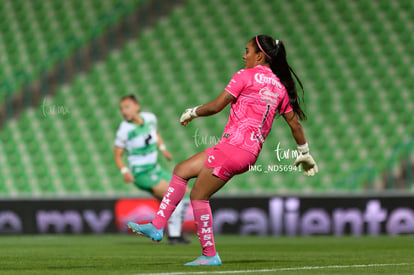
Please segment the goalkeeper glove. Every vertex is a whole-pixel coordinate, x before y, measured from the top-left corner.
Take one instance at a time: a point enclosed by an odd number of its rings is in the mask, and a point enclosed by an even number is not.
[[[185,110],[181,116],[180,121],[180,123],[184,126],[185,126],[196,117],[199,116],[196,113],[196,109],[199,107],[197,106],[198,107],[189,108]]]
[[[309,148],[307,143],[306,143],[302,145],[298,145],[298,150],[299,154],[297,158],[294,163],[295,166],[299,166],[301,163],[305,175],[310,176],[314,176],[317,172],[318,174],[318,167],[312,156],[311,156],[309,152]]]

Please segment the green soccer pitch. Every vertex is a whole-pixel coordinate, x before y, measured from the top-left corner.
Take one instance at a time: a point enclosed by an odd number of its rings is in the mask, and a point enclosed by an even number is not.
[[[321,236],[317,237],[302,237],[216,236],[216,246],[222,259],[223,265],[219,267],[185,267],[183,264],[196,258],[202,253],[197,239],[194,235],[190,246],[170,246],[163,242],[157,244],[143,238],[132,235],[92,235],[72,236],[68,235],[30,236],[0,236],[0,274],[147,274],[168,274],[172,275],[187,274],[414,274],[414,236],[344,237]]]

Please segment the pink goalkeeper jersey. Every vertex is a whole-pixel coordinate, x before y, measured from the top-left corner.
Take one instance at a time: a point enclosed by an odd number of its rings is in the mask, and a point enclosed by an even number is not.
[[[231,105],[229,119],[225,127],[223,135],[220,142],[225,142],[250,152],[257,156],[259,155],[263,143],[271,129],[274,118],[277,111],[282,114],[292,111],[292,107],[289,104],[289,98],[285,88],[281,83],[277,76],[273,73],[269,67],[259,65],[253,68],[243,69],[235,73],[225,90],[236,98]]]

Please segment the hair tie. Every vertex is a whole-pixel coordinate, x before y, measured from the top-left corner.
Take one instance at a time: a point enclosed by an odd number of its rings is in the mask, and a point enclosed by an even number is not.
[[[256,38],[256,42],[261,52],[265,54],[271,61],[272,59],[262,48],[259,42],[258,37],[257,35]]]

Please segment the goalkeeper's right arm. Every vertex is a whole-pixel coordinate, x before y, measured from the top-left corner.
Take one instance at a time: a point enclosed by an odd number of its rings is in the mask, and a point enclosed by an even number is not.
[[[181,116],[180,121],[180,123],[184,126],[185,126],[191,121],[195,118],[199,116],[210,116],[215,114],[219,112],[232,101],[234,100],[234,97],[228,92],[227,91],[223,91],[217,98],[203,105],[192,108],[186,109]]]
[[[292,111],[282,115],[288,124],[291,129],[294,138],[297,144],[299,155],[293,165],[298,166],[301,164],[305,175],[314,176],[318,171],[318,167],[312,156],[310,155],[309,151],[309,147],[306,141],[305,135],[301,124],[296,114]]]

